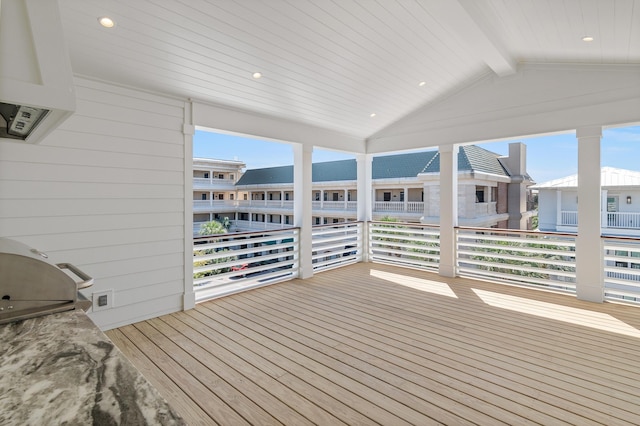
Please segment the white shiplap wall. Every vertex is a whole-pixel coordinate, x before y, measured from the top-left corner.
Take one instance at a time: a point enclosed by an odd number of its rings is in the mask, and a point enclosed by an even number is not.
[[[90,314],[92,318],[103,330],[166,313],[181,310],[184,290],[184,230],[185,156],[183,128],[185,102],[76,77],[77,112],[39,145],[1,141],[0,146],[0,236],[14,239],[47,252],[52,261],[73,263],[95,278],[95,285],[84,292],[89,298],[94,291],[114,290],[114,308]]]

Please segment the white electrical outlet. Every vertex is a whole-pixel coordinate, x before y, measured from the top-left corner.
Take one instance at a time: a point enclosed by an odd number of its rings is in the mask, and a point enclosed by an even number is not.
[[[93,305],[92,310],[94,312],[110,309],[114,306],[113,301],[113,291],[111,288],[110,290],[106,290],[99,292],[94,292],[92,295],[92,301]]]

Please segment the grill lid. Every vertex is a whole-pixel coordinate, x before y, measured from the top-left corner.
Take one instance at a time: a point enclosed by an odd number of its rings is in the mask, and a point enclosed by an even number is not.
[[[56,312],[75,309],[78,301],[78,289],[92,285],[93,279],[69,263],[54,264],[48,260],[48,256],[44,253],[13,240],[5,238],[0,238],[0,323],[8,322]],[[77,282],[62,270],[66,269],[80,277],[83,281]]]

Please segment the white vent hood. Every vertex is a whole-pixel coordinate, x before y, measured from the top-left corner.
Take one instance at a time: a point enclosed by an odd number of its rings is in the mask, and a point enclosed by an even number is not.
[[[75,111],[75,92],[73,84],[73,77],[65,41],[57,0],[0,0],[0,140],[10,140],[20,142],[37,143]]]

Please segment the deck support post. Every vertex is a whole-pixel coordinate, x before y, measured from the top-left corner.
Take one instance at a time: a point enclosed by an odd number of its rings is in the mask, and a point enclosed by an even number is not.
[[[456,233],[455,228],[458,224],[458,145],[439,146],[440,166],[440,252],[439,275],[447,277],[455,277],[457,269],[456,238]]]
[[[300,227],[299,240],[299,278],[305,279],[313,276],[312,252],[312,159],[313,147],[305,144],[293,144],[294,164],[294,226]]]
[[[357,172],[357,220],[363,222],[362,251],[362,262],[368,262],[369,260],[368,222],[372,220],[372,166],[373,158],[371,154],[356,154]]]
[[[195,296],[193,278],[193,202],[191,194],[193,194],[193,137],[195,133],[195,127],[193,123],[192,103],[190,101],[184,103],[184,122],[183,126],[184,156],[184,171],[185,193],[190,195],[184,197],[184,264],[183,268],[184,278],[183,309],[185,311],[195,307]]]
[[[589,126],[576,129],[576,135],[578,142],[578,232],[576,239],[576,290],[578,299],[595,302],[603,302],[604,298],[603,271],[604,264],[601,237],[601,162],[601,142],[602,130],[601,126]]]

